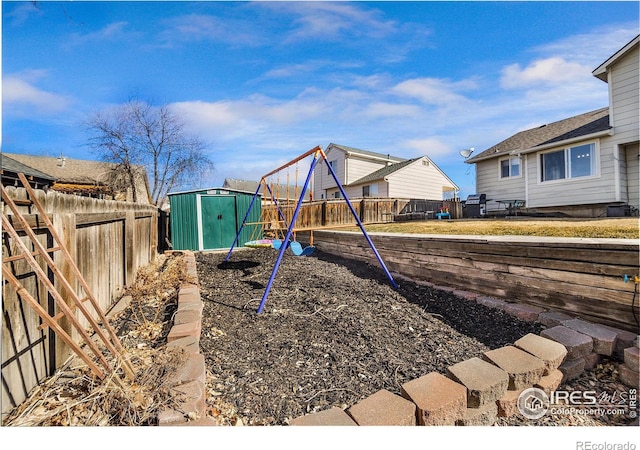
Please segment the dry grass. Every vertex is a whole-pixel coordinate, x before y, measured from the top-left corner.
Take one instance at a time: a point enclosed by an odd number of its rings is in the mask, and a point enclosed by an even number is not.
[[[563,237],[598,238],[638,239],[640,235],[638,218],[577,219],[545,219],[509,218],[507,219],[472,219],[450,220],[434,220],[399,222],[369,225],[365,227],[367,231],[378,232],[424,234],[479,235],[513,235]]]
[[[156,424],[158,413],[165,409],[180,409],[181,394],[175,390],[175,374],[183,366],[188,354],[181,348],[166,348],[166,333],[171,324],[165,314],[177,301],[177,291],[181,283],[189,279],[183,257],[160,255],[150,264],[139,269],[135,283],[126,292],[132,297],[130,306],[109,320],[118,332],[119,338],[135,374],[134,380],[121,378],[120,363],[114,355],[107,353],[105,357],[114,369],[105,380],[99,380],[94,377],[87,365],[72,357],[53,375],[35,387],[24,402],[3,419],[2,426],[136,426]]]

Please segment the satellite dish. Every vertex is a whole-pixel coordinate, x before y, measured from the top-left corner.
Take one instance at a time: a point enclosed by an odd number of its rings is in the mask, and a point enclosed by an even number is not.
[[[475,148],[469,148],[471,149],[466,149],[459,151],[460,155],[466,159],[467,158],[473,153],[474,149]]]

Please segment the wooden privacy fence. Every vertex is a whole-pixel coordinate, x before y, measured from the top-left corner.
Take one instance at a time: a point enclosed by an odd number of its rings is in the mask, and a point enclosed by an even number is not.
[[[610,325],[637,332],[638,328],[632,309],[634,294],[634,282],[624,282],[624,275],[638,276],[638,256],[639,240],[617,239],[582,239],[515,236],[446,236],[369,233],[389,270],[414,279],[500,298],[504,300],[539,306],[551,310],[564,311],[591,321]],[[375,258],[361,233],[323,230],[314,233],[314,243],[320,250],[377,264]],[[640,317],[637,298],[634,309],[636,317]]]
[[[350,200],[354,209],[363,223],[378,223],[393,222],[398,215],[416,212],[438,212],[441,207],[449,208],[452,218],[461,218],[462,214],[459,200],[449,200],[443,201],[388,198],[357,198]],[[337,228],[343,226],[355,226],[356,222],[353,215],[344,199],[330,199],[303,203],[300,210],[295,229],[297,231],[325,228]],[[265,231],[286,229],[285,223],[279,215],[276,205],[265,202],[262,206],[263,220],[265,224]],[[288,222],[293,215],[296,205],[295,201],[285,202],[279,202],[278,206]]]
[[[26,298],[34,302],[49,316],[57,320],[60,328],[76,342],[80,342],[83,333],[79,328],[93,328],[94,319],[101,322],[100,313],[95,311],[95,317],[86,317],[76,309],[77,303],[63,287],[61,280],[68,279],[78,292],[84,292],[79,280],[72,275],[76,265],[88,289],[92,293],[99,310],[106,311],[134,279],[138,268],[151,262],[156,257],[157,241],[157,211],[156,206],[90,198],[36,190],[34,196],[45,212],[47,220],[34,209],[24,188],[9,187],[4,189],[26,222],[23,226],[8,206],[3,204],[4,222],[12,226],[3,227],[2,249],[4,277],[2,296],[2,415],[6,414],[25,399],[30,390],[64,363],[71,353],[71,347],[51,327],[43,323],[42,316],[27,305]],[[62,317],[58,299],[52,293],[52,285],[76,316],[71,320]],[[47,256],[35,251],[33,257],[42,270],[35,270],[28,258],[20,258],[21,250],[35,250],[41,247],[46,249]],[[71,258],[71,264],[56,242],[58,237]],[[18,283],[24,289],[19,295],[15,287]],[[53,270],[48,263],[51,259],[54,264]],[[75,321],[79,322],[79,327],[73,327]]]

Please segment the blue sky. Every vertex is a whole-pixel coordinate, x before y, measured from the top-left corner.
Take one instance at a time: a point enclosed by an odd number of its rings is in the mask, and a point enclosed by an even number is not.
[[[209,143],[215,169],[200,187],[220,186],[226,178],[258,179],[272,169],[319,144],[325,149],[331,142],[406,158],[427,155],[462,188],[461,198],[473,192],[473,171],[458,153],[461,149],[473,147],[477,153],[524,129],[572,116],[608,105],[608,87],[590,72],[635,36],[639,28],[639,2],[81,2],[6,2],[2,3],[2,150],[11,152],[93,159],[81,123],[94,111],[123,103],[132,96],[169,105],[182,115],[190,130]]]

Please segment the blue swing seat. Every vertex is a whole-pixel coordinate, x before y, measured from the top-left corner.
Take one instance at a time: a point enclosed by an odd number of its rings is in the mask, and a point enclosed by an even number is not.
[[[302,248],[301,244],[296,241],[290,241],[286,243],[291,249],[294,255],[299,256],[307,256],[313,253],[317,249],[313,246],[309,246]],[[284,242],[278,239],[272,240],[272,245],[274,249],[279,250]]]
[[[278,250],[281,248],[283,241],[279,239],[273,239],[272,241],[272,245],[274,249]]]
[[[315,251],[315,247],[311,246],[308,246],[303,249],[300,243],[296,241],[290,243],[290,247],[295,256],[307,256],[311,254]]]

